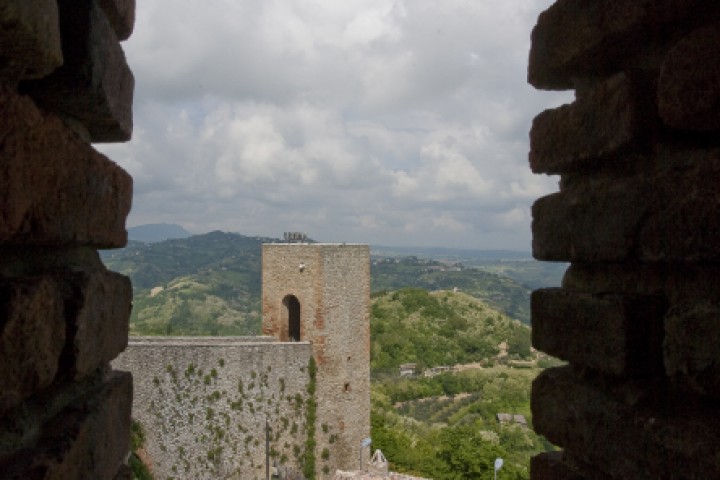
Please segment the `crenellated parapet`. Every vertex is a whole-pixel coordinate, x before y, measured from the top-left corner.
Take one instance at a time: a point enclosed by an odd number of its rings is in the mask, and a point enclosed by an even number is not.
[[[563,449],[563,453],[539,455],[532,462],[533,480],[578,479],[693,479],[720,478],[720,460],[715,451],[720,442],[720,294],[717,280],[720,273],[720,48],[720,4],[704,0],[614,1],[559,0],[540,16],[532,35],[528,80],[539,89],[575,89],[575,102],[539,114],[533,122],[529,160],[534,173],[560,175],[560,191],[537,200],[533,208],[533,253],[539,260],[571,262],[561,288],[537,290],[532,297],[533,346],[568,361],[568,366],[545,371],[534,383],[532,401],[534,428]]]
[[[5,479],[121,479],[130,475],[124,462],[128,453],[132,383],[130,374],[110,370],[110,362],[126,347],[132,291],[129,279],[105,269],[95,249],[123,247],[127,241],[125,222],[132,202],[132,178],[90,144],[94,142],[127,140],[131,137],[133,80],[120,43],[130,35],[134,21],[134,0],[4,0],[0,6],[0,476]]]

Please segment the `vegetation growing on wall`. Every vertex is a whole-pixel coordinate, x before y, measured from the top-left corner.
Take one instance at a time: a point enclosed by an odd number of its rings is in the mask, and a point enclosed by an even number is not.
[[[317,366],[314,358],[311,355],[308,365],[308,375],[309,379],[307,387],[308,397],[306,401],[306,413],[305,417],[306,423],[306,438],[303,462],[303,472],[307,480],[315,480],[315,466],[316,462],[315,453],[316,441],[315,437],[317,414],[317,404],[315,399]]]
[[[138,454],[138,452],[145,446],[145,434],[143,426],[141,425],[139,421],[133,419],[131,423],[131,427],[130,431],[131,435],[131,452],[128,460],[128,464],[131,469],[136,480],[154,480],[147,466],[143,463]]]
[[[165,467],[174,478],[196,478],[207,475],[219,478],[236,475],[243,479],[264,478],[264,444],[265,420],[269,419],[270,435],[270,455],[272,462],[282,466],[293,457],[295,465],[301,465],[307,460],[314,461],[314,452],[307,456],[305,449],[309,439],[314,439],[314,428],[317,406],[314,398],[316,366],[312,363],[302,367],[302,371],[309,371],[310,382],[305,375],[297,377],[295,373],[267,365],[260,370],[236,370],[224,355],[199,368],[195,363],[162,365],[150,384],[153,398],[149,406],[150,421],[153,429],[153,440],[163,459],[172,459]],[[287,375],[293,375],[298,380],[288,382]],[[313,426],[313,431],[308,433],[304,425]],[[294,366],[292,371],[297,372],[299,367]]]

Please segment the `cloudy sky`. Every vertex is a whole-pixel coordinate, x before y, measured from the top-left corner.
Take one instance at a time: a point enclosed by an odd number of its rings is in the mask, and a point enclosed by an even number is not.
[[[134,137],[128,144],[97,146],[135,177],[134,206],[127,224],[178,223],[196,234],[216,229],[254,235],[281,237],[283,231],[304,231],[319,241],[343,241],[387,245],[530,249],[530,205],[535,198],[557,189],[557,178],[532,175],[527,165],[528,131],[532,118],[542,110],[571,100],[567,93],[537,92],[525,83],[530,31],[540,13],[552,0],[145,0],[137,2],[136,33],[123,45],[136,78]]]

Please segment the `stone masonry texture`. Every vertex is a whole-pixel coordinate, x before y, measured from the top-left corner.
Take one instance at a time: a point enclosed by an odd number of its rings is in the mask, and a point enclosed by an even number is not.
[[[131,288],[129,279],[105,269],[95,249],[123,247],[126,243],[125,221],[131,206],[132,181],[129,175],[90,145],[90,141],[128,140],[131,131],[133,81],[118,39],[129,36],[134,18],[133,0],[104,1],[100,6],[93,0],[7,0],[0,2],[0,478],[23,480],[111,480],[127,474],[132,393],[132,376],[111,370],[109,363],[127,345],[127,326],[131,305]]]
[[[0,81],[14,83],[22,79],[33,78],[40,78],[50,73],[63,63],[61,46],[57,4],[55,0],[6,0],[0,6],[0,50],[4,58],[0,70]]]
[[[157,478],[229,479],[248,480],[265,478],[265,456],[266,424],[269,429],[269,464],[303,471],[309,453],[314,454],[316,479],[331,479],[337,469],[346,470],[357,466],[362,440],[370,435],[369,318],[369,249],[367,245],[312,244],[265,244],[263,248],[262,288],[264,337],[210,337],[206,338],[156,337],[132,338],[127,350],[112,363],[115,368],[131,371],[136,381],[133,414],[147,433],[145,460]],[[300,339],[290,339],[287,296],[294,296],[300,303]],[[316,366],[315,381],[310,376],[311,360]]]
[[[135,384],[133,418],[142,425],[146,438],[144,459],[156,478],[264,480],[265,476],[265,455],[266,421],[270,431],[270,459],[272,464],[297,467],[301,472],[307,432],[306,421],[309,377],[308,366],[312,353],[310,344],[306,342],[282,343],[249,337],[198,338],[190,339],[139,337],[132,339],[127,350],[112,363],[114,367],[132,372]],[[328,438],[337,432],[321,433],[317,435]]]
[[[79,122],[87,131],[92,142],[113,142],[129,140],[132,133],[132,102],[134,86],[134,78],[127,64],[124,53],[113,28],[103,9],[93,0],[58,0],[64,64],[47,77],[25,83],[22,89],[28,93],[42,106],[61,113]]]
[[[360,452],[360,442],[370,435],[369,417],[370,405],[370,379],[369,370],[370,336],[369,332],[370,292],[369,249],[367,245],[333,244],[264,244],[263,249],[262,305],[263,311],[263,334],[287,339],[288,312],[282,301],[289,295],[298,298],[301,310],[300,340],[311,341],[317,366],[317,432],[331,429],[337,435],[332,445],[323,445],[318,441],[316,458],[320,459],[324,447],[332,451],[328,467],[332,473],[336,468],[345,469],[355,466]]]
[[[540,16],[533,33],[527,80],[539,89],[575,89],[575,102],[539,114],[532,125],[529,161],[534,172],[560,175],[559,191],[537,200],[533,207],[533,254],[540,260],[571,262],[561,288],[537,290],[532,295],[533,345],[568,362],[567,366],[547,370],[534,381],[532,396],[534,429],[564,450],[534,457],[531,467],[532,480],[693,479],[720,478],[720,403],[720,223],[720,155],[720,3],[701,0],[598,0],[558,0]]]

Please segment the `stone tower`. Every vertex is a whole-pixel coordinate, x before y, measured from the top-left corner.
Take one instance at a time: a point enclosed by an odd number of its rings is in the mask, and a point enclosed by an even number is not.
[[[316,425],[316,459],[330,455],[329,464],[337,468],[355,468],[358,464],[362,440],[370,435],[370,377],[369,373],[370,351],[370,274],[369,247],[365,245],[331,244],[281,243],[262,245],[262,292],[263,334],[273,336],[282,341],[310,341],[317,366],[316,399],[318,405]],[[323,478],[328,476],[326,472],[318,472]],[[362,456],[368,459],[366,450]]]

